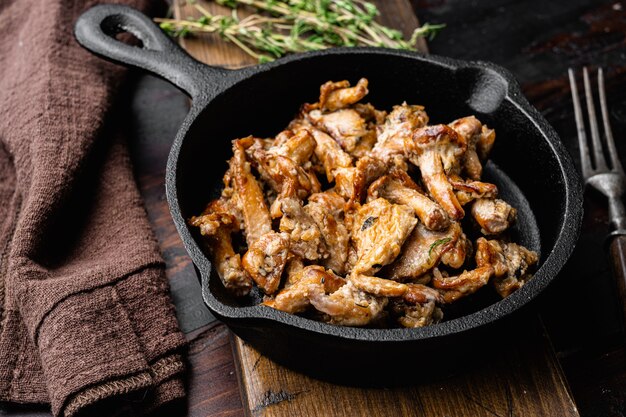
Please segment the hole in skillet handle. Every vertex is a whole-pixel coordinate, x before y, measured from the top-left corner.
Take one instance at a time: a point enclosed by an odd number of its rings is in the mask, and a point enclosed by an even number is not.
[[[140,48],[144,47],[143,46],[143,42],[138,38],[131,33],[126,31],[121,31],[115,35],[115,39],[119,41],[127,44],[131,46],[136,46]]]

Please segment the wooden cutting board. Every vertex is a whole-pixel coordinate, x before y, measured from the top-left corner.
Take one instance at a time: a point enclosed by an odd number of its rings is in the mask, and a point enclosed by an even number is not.
[[[551,416],[560,417],[579,416],[561,369],[539,319],[533,315],[519,329],[518,338],[489,361],[465,373],[439,381],[401,388],[387,389],[358,388],[342,386],[320,381],[292,371],[269,360],[236,336],[232,336],[233,351],[239,375],[243,405],[249,416],[287,417],[298,416],[415,416]],[[215,36],[210,35],[199,38],[180,39],[181,46],[197,59],[208,64],[231,68],[255,64],[254,60],[240,50]],[[379,21],[409,34],[419,23],[408,0],[374,0],[381,13]],[[174,4],[174,15],[178,18],[190,16],[199,17],[199,11],[183,2]],[[231,13],[228,9],[203,0],[196,2],[212,13]],[[419,50],[427,53],[426,42],[420,41]]]

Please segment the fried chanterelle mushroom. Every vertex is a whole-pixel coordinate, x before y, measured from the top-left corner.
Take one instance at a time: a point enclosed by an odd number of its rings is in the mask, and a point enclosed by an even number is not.
[[[530,280],[539,254],[511,241],[508,230],[516,220],[517,210],[499,197],[496,185],[482,181],[483,166],[495,140],[495,131],[471,115],[443,124],[430,125],[424,106],[403,102],[385,112],[362,100],[369,94],[369,80],[362,78],[353,86],[348,80],[329,81],[321,86],[318,103],[304,103],[296,117],[276,137],[262,138],[251,136],[235,139],[221,197],[209,203],[203,213],[189,219],[189,224],[197,228],[225,288],[238,297],[248,294],[255,285],[264,295],[264,306],[338,325],[385,327],[422,327],[441,321],[447,305],[478,291],[495,291],[504,298]]]

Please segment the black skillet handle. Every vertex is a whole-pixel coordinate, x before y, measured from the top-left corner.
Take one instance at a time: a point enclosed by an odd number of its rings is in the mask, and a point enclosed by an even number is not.
[[[146,15],[131,7],[120,5],[98,5],[89,9],[80,16],[75,23],[74,34],[79,44],[97,55],[114,62],[147,70],[171,82],[190,95],[194,101],[213,94],[220,84],[219,79],[224,77],[229,71],[222,68],[212,67],[196,61],[171,40]],[[118,40],[114,37],[121,32],[129,32],[142,42],[142,46],[133,46]]]

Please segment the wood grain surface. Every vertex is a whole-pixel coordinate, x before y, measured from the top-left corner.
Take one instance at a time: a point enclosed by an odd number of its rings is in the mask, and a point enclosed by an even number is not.
[[[442,380],[396,388],[363,388],[342,386],[320,381],[291,371],[273,362],[257,352],[239,338],[233,337],[236,348],[236,358],[241,376],[244,407],[250,417],[328,416],[339,417],[364,416],[561,416],[566,417],[579,415],[567,388],[557,361],[547,340],[541,333],[540,324],[531,318],[529,323],[521,327],[519,337],[497,355],[486,361],[480,361],[470,370]],[[445,358],[416,359],[412,360],[445,360]],[[399,373],[404,359],[398,358]]]
[[[465,415],[470,416],[516,415],[579,416],[555,356],[546,338],[539,334],[535,320],[531,317],[530,322],[523,325],[519,341],[513,342],[507,352],[481,367],[441,382],[410,387],[388,389],[354,388],[322,382],[290,370],[273,362],[260,354],[238,337],[232,336],[244,411],[250,416],[356,416],[361,415],[384,416],[391,415],[406,416],[415,415],[416,411],[425,416]],[[220,41],[213,35],[204,35],[198,38],[183,39],[180,44],[195,57],[205,63],[231,68],[254,64],[254,60],[233,46]],[[408,0],[381,1],[375,2],[381,12],[381,21],[409,35],[419,23]],[[199,16],[198,10],[191,4],[175,3],[174,14],[179,17]],[[200,6],[213,13],[223,13],[225,9],[211,2],[199,1]],[[426,44],[421,41],[420,50],[427,53]]]

